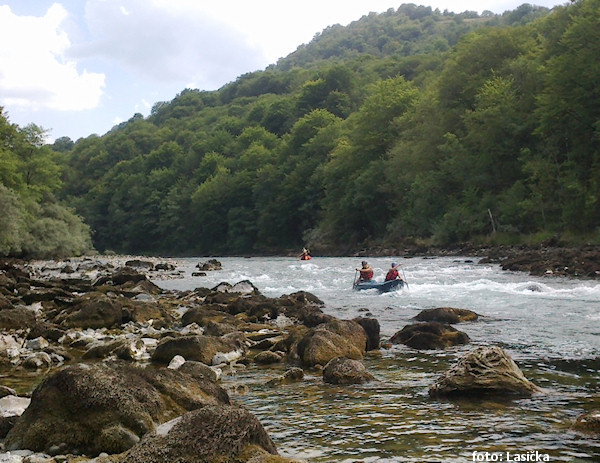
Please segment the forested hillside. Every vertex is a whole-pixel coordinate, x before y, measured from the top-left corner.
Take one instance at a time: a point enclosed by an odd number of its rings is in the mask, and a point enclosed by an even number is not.
[[[73,206],[91,227],[96,249],[132,253],[225,254],[277,252],[307,245],[315,251],[344,253],[362,246],[410,241],[446,245],[467,241],[488,242],[514,242],[558,236],[574,241],[599,240],[600,155],[598,141],[600,126],[600,59],[600,0],[582,0],[550,11],[525,5],[503,15],[441,12],[411,5],[364,17],[348,26],[332,26],[316,36],[313,41],[263,71],[246,74],[215,92],[184,89],[173,101],[156,103],[147,119],[138,114],[101,137],[91,136],[73,143],[64,137],[53,145],[63,169],[61,199]]]
[[[89,227],[75,214],[56,199],[56,194],[61,188],[60,167],[56,160],[56,154],[48,146],[44,146],[44,130],[32,124],[22,129],[9,122],[0,106],[0,256],[24,256],[36,258],[61,257],[79,255],[92,249]]]

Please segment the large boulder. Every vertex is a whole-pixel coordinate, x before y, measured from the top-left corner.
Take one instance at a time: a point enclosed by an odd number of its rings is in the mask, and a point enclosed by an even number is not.
[[[257,418],[241,407],[210,405],[185,414],[157,428],[155,432],[149,434],[138,444],[123,454],[97,459],[97,463],[160,463],[169,462],[186,463],[243,462],[262,463],[279,463],[294,461],[278,455],[276,447]]]
[[[50,452],[59,446],[63,453],[84,453],[88,455],[97,455],[102,452],[113,453],[123,452],[138,442],[143,435],[153,430],[156,426],[188,411],[210,404],[229,404],[229,398],[226,392],[212,381],[195,378],[177,371],[165,369],[145,369],[119,364],[110,365],[102,364],[79,364],[68,367],[45,379],[33,392],[30,404],[7,435],[5,445],[8,450],[25,449],[36,451]]]
[[[440,308],[426,309],[420,312],[415,318],[415,320],[423,322],[436,322],[448,324],[452,324],[470,321],[474,321],[478,319],[478,314],[468,309],[464,309],[445,307],[438,307]]]
[[[119,299],[123,305],[123,317],[124,321],[133,321],[139,323],[149,322],[150,320],[155,321],[159,320],[163,321],[168,325],[172,324],[174,320],[173,317],[160,307],[156,302],[140,301],[124,298]]]
[[[284,360],[284,356],[279,353],[271,351],[262,351],[255,356],[253,360],[257,364],[262,365],[266,365],[280,363]]]
[[[442,349],[453,346],[465,344],[470,341],[469,337],[463,332],[459,331],[452,326],[435,322],[424,322],[405,326],[403,329],[394,334],[390,340],[391,344],[403,344],[415,349],[423,350]]]
[[[180,355],[187,360],[199,361],[207,365],[212,365],[214,357],[219,353],[227,353],[235,351],[242,352],[244,348],[240,338],[235,336],[236,333],[220,337],[199,335],[193,335],[174,338],[169,337],[161,341],[157,346],[151,357],[152,361],[157,363],[168,364],[175,355]]]
[[[16,307],[14,308],[9,308],[4,310],[0,310],[0,329],[3,330],[32,329],[36,324],[36,317],[34,312],[24,307]]]
[[[328,362],[323,371],[323,380],[328,383],[345,385],[350,384],[361,384],[375,379],[373,375],[369,373],[362,362],[341,357],[337,357]]]
[[[195,323],[203,327],[207,326],[210,322],[219,323],[225,323],[232,324],[239,323],[234,316],[224,310],[224,308],[218,304],[206,304],[191,308],[182,315],[181,324],[185,326]]]
[[[219,375],[218,371],[201,362],[193,361],[185,361],[178,369],[179,371],[187,374],[195,378],[201,378],[208,379],[212,381],[216,381],[219,379]]]
[[[277,303],[280,308],[280,312],[308,327],[315,327],[322,324],[336,319],[333,316],[323,313],[322,307],[324,306],[324,302],[309,292],[300,291],[288,295],[284,295],[277,299]]]
[[[541,392],[540,388],[526,379],[522,372],[516,364],[502,348],[495,346],[479,347],[469,352],[436,381],[429,391],[430,396],[499,394],[523,396],[529,396],[537,392]]]
[[[341,320],[335,319],[309,330],[307,334],[301,339],[297,346],[297,354],[302,363],[306,366],[326,365],[332,359],[336,357],[345,357],[356,360],[362,359],[367,347],[367,336],[361,325],[351,320]]]
[[[13,305],[10,299],[6,296],[0,293],[0,311],[1,311],[14,308],[13,307]]]
[[[114,285],[123,285],[127,283],[137,283],[147,279],[146,275],[143,274],[130,267],[123,267],[118,270],[111,275],[111,279]]]
[[[136,269],[148,270],[152,270],[154,269],[154,265],[153,263],[149,261],[145,261],[138,259],[133,259],[125,262],[125,267],[130,267]]]
[[[222,268],[222,263],[215,259],[210,259],[206,262],[201,262],[196,265],[196,268],[203,271],[208,271],[221,270]]]
[[[380,345],[380,325],[378,320],[374,318],[358,317],[353,320],[354,321],[363,327],[367,336],[367,345],[366,349],[367,351],[379,349]]]
[[[61,325],[68,328],[90,328],[94,329],[103,328],[109,328],[119,326],[123,323],[123,307],[121,302],[117,299],[98,292],[94,292],[83,295],[74,302],[74,306],[64,311],[57,316],[55,321]]]

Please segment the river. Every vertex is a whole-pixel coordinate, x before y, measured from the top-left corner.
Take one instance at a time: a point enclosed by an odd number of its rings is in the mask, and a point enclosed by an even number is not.
[[[266,296],[275,297],[301,290],[310,292],[325,302],[324,311],[342,319],[371,316],[380,320],[382,339],[390,338],[424,308],[453,307],[473,310],[481,316],[478,321],[455,326],[471,338],[471,345],[441,351],[417,351],[400,345],[367,356],[364,362],[377,381],[358,386],[341,387],[324,384],[318,371],[307,371],[303,382],[275,388],[265,387],[265,381],[281,373],[277,368],[252,366],[224,379],[224,385],[233,389],[243,383],[245,392],[233,397],[258,416],[283,455],[319,462],[409,462],[531,461],[539,457],[555,462],[600,462],[600,440],[570,431],[570,425],[580,413],[600,408],[600,282],[554,277],[533,277],[524,273],[503,271],[496,265],[483,265],[464,257],[418,258],[367,258],[380,281],[392,262],[400,262],[409,288],[382,295],[374,291],[352,292],[351,285],[361,258],[314,258],[307,262],[290,258],[218,258],[224,270],[208,272],[204,277],[191,276],[203,258],[173,259],[182,273],[182,278],[154,281],[165,289],[184,290],[249,280]],[[428,389],[438,376],[453,364],[460,355],[478,345],[498,345],[505,349],[528,377],[546,392],[526,399],[478,399],[444,400],[429,398]]]

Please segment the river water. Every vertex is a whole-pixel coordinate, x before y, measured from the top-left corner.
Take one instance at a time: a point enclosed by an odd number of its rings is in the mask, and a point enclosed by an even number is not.
[[[162,288],[184,290],[249,280],[266,296],[275,297],[301,290],[310,292],[325,302],[324,311],[342,319],[371,315],[379,320],[384,341],[410,322],[423,308],[452,307],[473,310],[481,316],[478,321],[455,326],[471,338],[471,345],[440,351],[417,351],[404,346],[396,346],[367,356],[364,363],[377,380],[364,385],[341,387],[323,383],[319,370],[307,371],[304,382],[273,388],[264,385],[267,380],[282,373],[285,367],[261,367],[253,365],[223,380],[230,389],[243,383],[245,392],[233,396],[259,418],[283,455],[319,462],[412,462],[531,461],[536,457],[555,462],[600,462],[600,439],[572,432],[570,428],[578,414],[600,408],[600,282],[553,277],[534,277],[518,272],[504,272],[496,265],[481,265],[465,257],[421,258],[368,258],[380,281],[393,261],[400,262],[409,288],[386,294],[369,291],[355,292],[350,288],[361,258],[318,258],[301,262],[292,258],[218,258],[224,270],[210,272],[204,277],[191,276],[202,257],[173,260],[182,272],[182,278],[154,281]],[[545,393],[526,399],[472,399],[450,400],[430,399],[428,390],[438,376],[452,365],[460,355],[478,345],[497,345],[503,347],[522,369],[526,377],[544,389]]]

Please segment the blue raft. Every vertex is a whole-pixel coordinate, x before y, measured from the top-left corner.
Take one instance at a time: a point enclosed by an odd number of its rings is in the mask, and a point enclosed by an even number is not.
[[[377,282],[373,280],[365,282],[361,282],[353,284],[353,290],[363,290],[376,289],[380,292],[389,292],[394,290],[401,289],[404,285],[404,281],[400,279],[393,280],[382,282]]]

